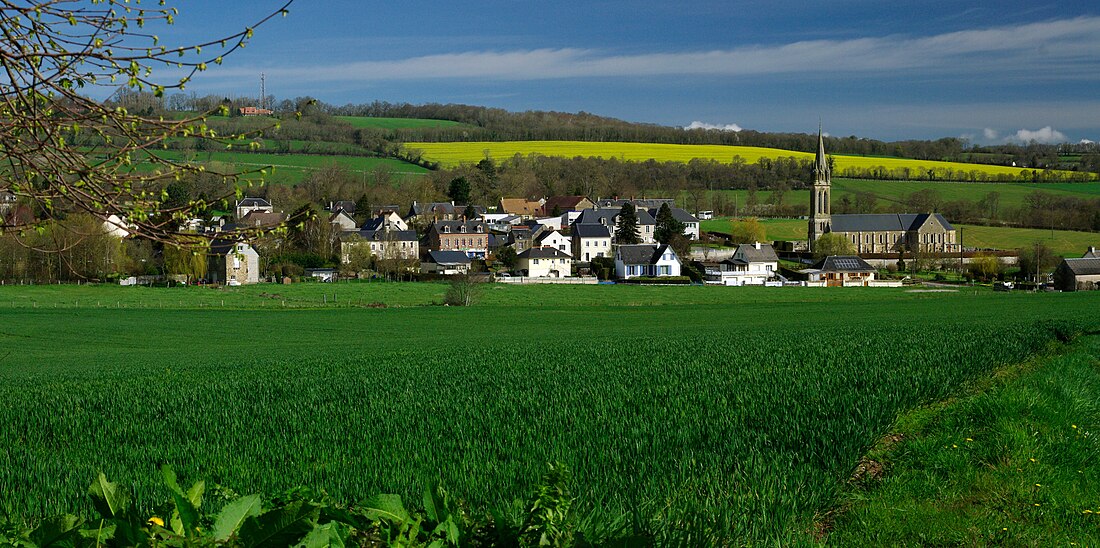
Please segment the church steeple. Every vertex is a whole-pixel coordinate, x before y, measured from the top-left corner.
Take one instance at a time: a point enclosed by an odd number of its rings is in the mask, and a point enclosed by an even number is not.
[[[823,138],[823,133],[819,123],[818,146],[814,164],[812,168],[813,178],[810,205],[811,216],[809,221],[808,232],[809,243],[812,251],[815,242],[820,236],[830,231],[831,221],[831,206],[830,202],[831,186],[831,172],[825,152]]]
[[[828,159],[825,153],[822,130],[819,124],[818,146],[813,169],[813,173],[815,177],[815,183],[822,181],[826,181],[831,183],[831,171],[828,164]]]

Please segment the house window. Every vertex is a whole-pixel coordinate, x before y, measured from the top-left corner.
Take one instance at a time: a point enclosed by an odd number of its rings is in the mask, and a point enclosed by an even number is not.
[[[233,268],[237,269],[241,268],[241,264],[240,257],[238,256],[234,256],[234,266]]]
[[[533,264],[539,264],[539,260],[538,259],[534,259],[533,262]]]

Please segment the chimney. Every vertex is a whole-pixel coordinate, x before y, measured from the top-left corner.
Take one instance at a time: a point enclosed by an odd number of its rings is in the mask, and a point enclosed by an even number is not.
[[[755,242],[754,246],[756,250],[760,250],[761,249],[761,245],[760,242]]]

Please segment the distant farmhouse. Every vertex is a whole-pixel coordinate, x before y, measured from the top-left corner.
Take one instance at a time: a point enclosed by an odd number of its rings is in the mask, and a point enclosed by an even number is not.
[[[273,111],[269,109],[262,108],[250,106],[241,107],[237,110],[241,116],[269,116],[273,115]]]
[[[862,214],[832,215],[830,202],[831,186],[831,172],[824,149],[823,138],[819,129],[819,144],[813,168],[813,184],[810,202],[811,217],[808,228],[808,240],[812,251],[818,238],[827,233],[841,234],[852,243],[858,254],[894,253],[906,251],[939,252],[959,252],[955,228],[939,213],[903,214]]]

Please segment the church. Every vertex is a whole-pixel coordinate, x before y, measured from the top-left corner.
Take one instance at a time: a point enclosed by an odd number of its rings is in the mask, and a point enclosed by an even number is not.
[[[819,128],[819,144],[813,168],[813,182],[810,200],[810,217],[808,229],[808,238],[811,251],[818,238],[827,233],[841,234],[851,242],[859,254],[914,252],[945,253],[959,251],[954,227],[939,213],[901,214],[850,214],[832,215],[830,203],[831,183],[831,172],[825,152],[822,133]]]

